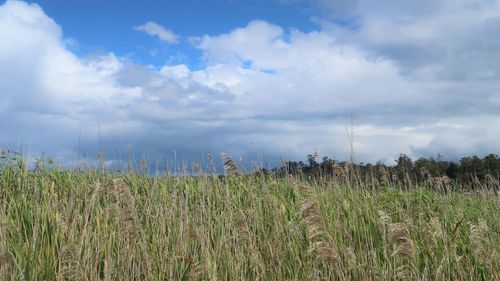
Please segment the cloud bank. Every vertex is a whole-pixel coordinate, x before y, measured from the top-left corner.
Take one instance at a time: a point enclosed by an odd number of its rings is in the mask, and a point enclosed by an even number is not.
[[[396,1],[386,8],[371,10],[371,1],[325,1],[330,12],[324,18],[315,18],[322,27],[315,31],[288,30],[263,20],[254,21],[223,34],[201,35],[193,39],[193,45],[203,53],[204,68],[194,70],[185,65],[145,66],[110,53],[78,57],[65,47],[62,28],[37,5],[18,1],[8,1],[0,7],[0,130],[0,147],[14,148],[20,144],[35,152],[47,151],[70,162],[79,151],[95,152],[102,144],[109,159],[125,160],[131,147],[138,158],[144,156],[156,160],[175,155],[180,160],[200,159],[208,152],[228,152],[247,161],[259,159],[259,155],[274,164],[280,159],[301,159],[314,149],[332,157],[345,159],[350,151],[346,131],[353,121],[355,152],[359,161],[392,161],[400,152],[415,157],[441,154],[449,160],[470,154],[500,153],[500,123],[500,45],[493,35],[499,34],[500,8],[498,1],[470,1],[452,8],[451,1],[433,1],[432,8],[414,11]],[[174,44],[178,37],[153,24],[140,29]],[[347,24],[338,22],[338,13],[355,18]]]

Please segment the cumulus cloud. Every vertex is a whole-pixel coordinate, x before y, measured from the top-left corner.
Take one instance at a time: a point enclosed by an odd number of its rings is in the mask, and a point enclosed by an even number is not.
[[[179,41],[179,36],[174,33],[173,31],[169,30],[162,26],[154,22],[150,21],[146,23],[145,24],[134,27],[135,30],[144,32],[149,35],[158,37],[161,40],[168,43],[173,44],[178,43]]]
[[[0,7],[0,35],[6,44],[0,44],[0,129],[3,133],[0,142],[0,146],[16,149],[19,144],[36,153],[45,151],[56,154],[70,162],[75,155],[78,144],[90,155],[95,154],[100,142],[113,157],[120,158],[120,153],[125,155],[131,145],[138,155],[147,154],[159,159],[175,150],[191,159],[200,158],[201,152],[217,147],[220,152],[224,146],[224,141],[216,141],[219,135],[227,133],[221,122],[214,124],[211,120],[217,120],[227,109],[233,98],[226,88],[213,89],[190,79],[191,73],[185,65],[167,66],[161,69],[140,65],[110,53],[88,56],[80,59],[65,48],[61,27],[45,14],[40,6],[19,1],[8,1]],[[100,122],[101,140],[97,136]]]
[[[391,22],[366,20],[363,26],[353,31],[326,21],[321,30],[306,32],[296,29],[289,30],[265,21],[255,21],[222,34],[198,36],[195,45],[203,54],[205,68],[193,70],[186,65],[165,65],[160,68],[141,65],[111,53],[78,57],[66,49],[62,28],[42,11],[40,6],[19,1],[8,1],[0,7],[0,37],[5,43],[0,44],[0,131],[5,132],[0,139],[0,146],[15,146],[18,142],[30,144],[33,151],[49,151],[70,160],[77,149],[95,152],[98,148],[98,120],[101,131],[101,141],[110,159],[121,160],[128,158],[128,150],[132,147],[138,156],[147,155],[157,160],[171,155],[175,149],[180,160],[202,159],[207,152],[229,152],[249,160],[265,155],[268,161],[276,163],[279,158],[300,159],[315,148],[324,154],[345,160],[349,151],[346,129],[354,119],[354,145],[359,161],[391,161],[401,152],[416,157],[439,153],[451,159],[467,154],[499,152],[500,131],[491,129],[500,126],[500,80],[497,75],[496,53],[500,50],[495,41],[485,37],[495,30],[496,10],[490,7],[461,10],[456,13],[469,15],[462,20],[472,30],[452,35],[451,27],[443,26],[447,33],[431,27],[439,23],[460,24],[450,14],[429,15],[434,21],[428,22],[415,20],[398,27]],[[399,52],[424,53],[415,64]],[[394,38],[387,34],[388,30],[400,33]]]
[[[377,2],[364,0],[352,1],[335,0],[331,1],[316,0],[312,3],[320,3],[328,10],[334,19],[356,15],[339,24],[337,21],[323,18],[318,20],[324,28],[341,35],[342,41],[347,44],[354,44],[362,47],[375,55],[384,57],[397,62],[406,74],[415,75],[419,78],[450,79],[460,80],[482,78],[498,78],[498,64],[496,59],[499,45],[492,35],[498,32],[500,17],[500,2],[495,0],[461,0],[417,1],[381,1]],[[341,8],[348,2],[350,13]],[[336,10],[340,11],[337,16]]]

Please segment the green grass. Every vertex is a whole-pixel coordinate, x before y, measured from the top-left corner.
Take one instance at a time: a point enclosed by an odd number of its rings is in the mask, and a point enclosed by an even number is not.
[[[206,177],[165,177],[155,178],[137,174],[105,175],[95,172],[42,171],[37,173],[24,172],[12,166],[5,166],[0,173],[0,280],[500,280],[500,202],[498,196],[480,192],[472,194],[457,193],[441,194],[423,188],[406,191],[389,187],[373,191],[360,188],[349,188],[334,184],[310,184],[298,179],[280,179],[262,176]]]

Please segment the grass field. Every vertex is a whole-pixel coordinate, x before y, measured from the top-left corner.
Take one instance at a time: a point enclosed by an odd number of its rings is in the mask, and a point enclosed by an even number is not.
[[[331,182],[313,183],[295,178],[277,178],[269,176],[195,177],[154,177],[132,173],[119,175],[88,170],[83,172],[48,170],[31,173],[7,164],[0,171],[0,280],[500,280],[500,196],[484,191],[467,194],[455,192],[442,194],[423,188],[407,190],[386,187],[376,190],[348,187]]]

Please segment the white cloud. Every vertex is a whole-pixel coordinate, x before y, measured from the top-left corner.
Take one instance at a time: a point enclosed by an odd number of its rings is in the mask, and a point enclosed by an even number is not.
[[[459,80],[489,78],[499,79],[500,73],[498,55],[500,45],[492,34],[499,32],[500,24],[500,1],[492,0],[393,1],[391,0],[379,2],[361,0],[350,2],[350,6],[357,16],[348,21],[347,25],[340,25],[329,19],[319,20],[324,29],[339,35],[340,43],[359,46],[373,54],[396,62],[404,73],[417,76],[414,78],[451,79]],[[333,0],[327,5],[332,11],[344,1]],[[422,8],[414,9],[417,5]]]
[[[179,36],[174,33],[173,31],[169,30],[162,26],[154,22],[150,21],[146,23],[145,24],[134,27],[135,30],[144,32],[149,35],[158,37],[161,40],[168,43],[174,44],[179,42]]]
[[[352,113],[355,117],[356,148],[362,159],[373,161],[397,156],[399,151],[417,157],[439,152],[453,159],[466,154],[496,152],[500,151],[498,144],[490,136],[486,142],[471,132],[488,131],[498,118],[498,103],[492,104],[498,97],[499,79],[485,79],[480,68],[474,70],[451,68],[443,61],[424,62],[422,66],[409,74],[407,67],[408,62],[398,60],[388,54],[376,53],[359,43],[367,42],[365,46],[375,46],[366,39],[346,40],[343,34],[328,30],[305,33],[294,29],[288,33],[278,26],[262,21],[255,21],[246,26],[218,36],[205,36],[200,38],[199,45],[210,67],[192,74],[193,80],[213,88],[225,86],[237,97],[234,103],[237,109],[230,115],[236,119],[253,120],[256,126],[266,126],[283,128],[279,136],[260,135],[254,139],[266,139],[269,145],[289,151],[314,146],[328,152],[333,142],[343,153],[347,151],[345,125]],[[410,27],[403,26],[399,37],[406,36],[405,43],[421,42],[420,49],[432,49],[435,45],[444,49],[446,44],[452,44],[464,50],[473,33],[457,38],[444,34],[435,35],[429,27],[438,25],[439,20],[446,26],[458,25],[457,16],[452,16],[453,23],[445,16],[427,24],[423,22]],[[479,10],[462,20],[462,24],[481,23],[481,15],[485,13],[492,15],[500,11]],[[441,74],[454,71],[466,71],[470,77],[462,80],[451,79]],[[494,61],[496,57],[490,54],[496,49],[492,48],[480,55]],[[357,32],[370,34],[372,26],[367,26]],[[468,122],[465,126],[456,128],[463,119],[478,121]],[[386,32],[381,33],[388,38],[387,43],[394,39]],[[483,61],[476,66],[483,67],[490,63]],[[455,136],[457,141],[449,142],[449,136]],[[443,43],[439,42],[439,37],[447,39]],[[499,137],[498,133],[492,132],[493,137]],[[481,40],[489,40],[486,34]],[[443,123],[450,124],[448,128]]]
[[[321,30],[309,32],[291,30],[263,21],[255,21],[224,34],[200,36],[196,45],[203,53],[207,67],[194,71],[185,65],[166,65],[159,69],[134,63],[111,53],[80,58],[66,49],[61,27],[45,14],[39,6],[18,1],[8,1],[0,7],[0,36],[6,44],[0,44],[0,131],[5,132],[0,139],[0,146],[12,146],[21,141],[32,145],[33,150],[58,152],[70,158],[78,142],[79,131],[82,127],[82,150],[97,150],[97,119],[101,124],[102,140],[112,157],[119,159],[130,143],[137,150],[160,158],[174,149],[192,158],[200,158],[203,152],[227,151],[253,158],[260,152],[275,160],[279,157],[298,159],[317,147],[324,154],[345,158],[349,152],[346,129],[352,115],[354,119],[355,148],[360,161],[390,160],[402,153],[418,156],[426,156],[438,152],[451,158],[467,154],[499,152],[500,131],[491,129],[499,126],[500,80],[496,75],[495,61],[500,48],[495,41],[487,38],[490,30],[495,30],[495,10],[490,8],[464,12],[463,24],[471,29],[465,32],[450,32],[458,27],[442,27],[448,30],[446,34],[431,26],[438,24],[460,25],[454,15],[433,15],[430,23],[418,20],[398,26],[391,22],[371,21],[353,34],[337,26],[327,25]],[[435,60],[422,60],[422,64],[410,70],[411,61],[397,56],[405,46],[422,51],[430,50]],[[484,50],[477,45],[470,47],[471,39],[480,40]],[[391,39],[390,32],[406,39]],[[461,60],[469,70],[453,62]]]

